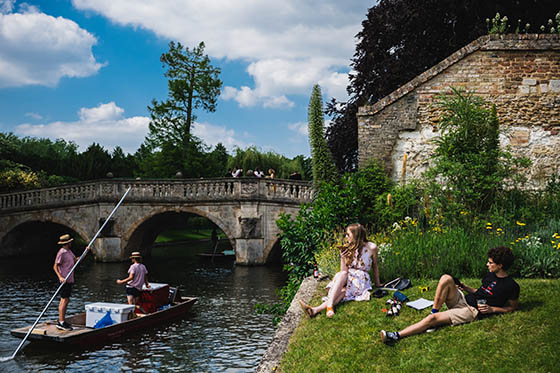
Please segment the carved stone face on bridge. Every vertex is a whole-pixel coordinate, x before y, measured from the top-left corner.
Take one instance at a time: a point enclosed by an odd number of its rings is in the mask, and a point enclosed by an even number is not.
[[[260,228],[261,222],[260,218],[244,218],[240,217],[238,218],[241,228],[241,238],[249,239],[252,238],[256,238],[260,237],[260,233],[261,229]]]

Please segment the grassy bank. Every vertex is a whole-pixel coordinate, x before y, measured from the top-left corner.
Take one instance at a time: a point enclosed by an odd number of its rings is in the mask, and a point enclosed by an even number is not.
[[[560,280],[520,279],[520,308],[517,312],[498,316],[455,327],[443,327],[432,333],[427,333],[403,339],[393,346],[386,346],[379,339],[379,330],[399,330],[412,323],[418,321],[429,313],[429,309],[420,311],[404,306],[399,316],[390,318],[383,311],[387,297],[363,302],[347,302],[336,308],[336,315],[329,320],[322,314],[312,319],[304,318],[291,338],[289,348],[277,370],[284,372],[323,372],[327,371],[380,372],[394,371],[415,372],[515,372],[524,371],[549,372],[558,371],[560,360],[557,350],[560,339],[557,328],[560,324]],[[413,287],[403,291],[412,300],[422,297],[433,300],[437,280],[413,280]],[[318,304],[325,293],[324,285],[328,282],[322,281],[311,304]],[[480,286],[480,279],[462,279],[467,284],[474,287]],[[418,286],[430,286],[429,291],[422,294]]]

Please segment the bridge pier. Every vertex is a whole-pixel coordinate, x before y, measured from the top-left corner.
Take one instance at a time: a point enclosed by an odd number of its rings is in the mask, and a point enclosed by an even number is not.
[[[114,262],[123,261],[129,258],[123,251],[120,237],[102,237],[95,240],[92,250],[96,260],[103,262]]]

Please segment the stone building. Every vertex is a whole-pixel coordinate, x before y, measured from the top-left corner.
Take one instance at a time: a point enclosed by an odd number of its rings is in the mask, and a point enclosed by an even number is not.
[[[560,171],[560,34],[509,34],[482,36],[372,105],[361,107],[358,113],[358,158],[361,167],[372,158],[381,159],[396,181],[420,176],[429,166],[431,154],[435,146],[432,140],[439,135],[438,128],[439,113],[433,102],[440,93],[448,92],[452,86],[476,93],[496,106],[501,131],[500,140],[502,146],[508,146],[512,153],[529,157],[534,162],[527,172],[531,187],[542,187],[551,175]],[[406,164],[404,173],[402,164]]]

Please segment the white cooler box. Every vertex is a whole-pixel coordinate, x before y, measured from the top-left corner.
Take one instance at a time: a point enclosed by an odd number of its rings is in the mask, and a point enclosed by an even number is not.
[[[125,321],[129,319],[131,314],[135,310],[135,305],[122,304],[108,303],[99,302],[85,305],[86,313],[86,327],[93,327],[99,320],[105,316],[108,311],[110,311],[110,316],[114,323],[119,323]]]

